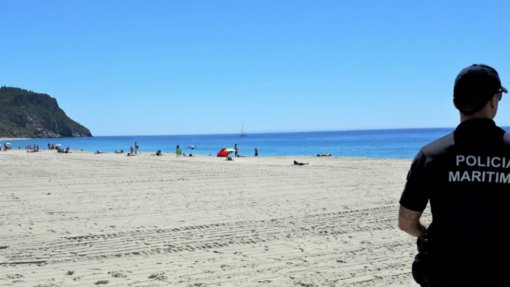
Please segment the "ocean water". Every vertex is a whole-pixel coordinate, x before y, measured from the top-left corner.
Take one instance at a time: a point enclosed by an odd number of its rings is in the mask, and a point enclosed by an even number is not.
[[[144,136],[101,136],[89,138],[65,138],[14,140],[9,141],[14,148],[24,148],[28,145],[38,144],[41,149],[46,149],[49,143],[56,144],[61,144],[63,148],[69,147],[73,150],[112,152],[123,149],[127,153],[136,141],[139,146],[139,152],[148,152],[153,153],[160,148],[163,153],[174,153],[176,145],[180,145],[184,152],[199,155],[215,155],[222,147],[231,148],[237,143],[240,156],[254,156],[254,148],[258,148],[259,156],[315,156],[319,154],[330,154],[337,156],[378,158],[413,158],[421,146],[447,134],[453,130],[452,128],[436,128],[432,129],[406,129],[312,132],[276,133],[265,133],[247,134],[244,138],[237,134],[211,135]]]

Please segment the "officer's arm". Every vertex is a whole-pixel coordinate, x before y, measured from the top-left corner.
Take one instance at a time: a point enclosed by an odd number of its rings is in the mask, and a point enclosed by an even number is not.
[[[409,234],[416,237],[423,235],[426,232],[427,228],[420,222],[420,218],[422,214],[421,212],[414,211],[406,208],[400,205],[399,214],[399,228]]]

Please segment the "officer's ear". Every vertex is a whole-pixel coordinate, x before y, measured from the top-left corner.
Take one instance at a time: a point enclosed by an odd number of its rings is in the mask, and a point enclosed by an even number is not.
[[[494,95],[490,100],[490,104],[492,108],[496,108],[497,107],[500,100],[501,100],[501,96],[502,94],[500,93],[498,93]]]

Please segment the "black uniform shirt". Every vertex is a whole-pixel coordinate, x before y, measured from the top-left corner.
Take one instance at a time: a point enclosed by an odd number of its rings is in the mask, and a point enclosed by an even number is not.
[[[501,256],[510,254],[504,244],[510,245],[508,235],[510,235],[510,148],[504,142],[505,131],[497,126],[491,119],[477,119],[462,122],[454,132],[423,147],[413,161],[400,202],[403,207],[416,211],[422,212],[430,200],[432,222],[428,230],[433,252],[440,257],[473,258]]]

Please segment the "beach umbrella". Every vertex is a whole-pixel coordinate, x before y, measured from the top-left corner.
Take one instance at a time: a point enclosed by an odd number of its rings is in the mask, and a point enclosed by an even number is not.
[[[227,157],[230,153],[230,152],[226,150],[228,149],[223,148],[217,153],[217,157]]]
[[[225,151],[227,151],[229,153],[235,152],[235,149],[233,148],[226,148]]]

